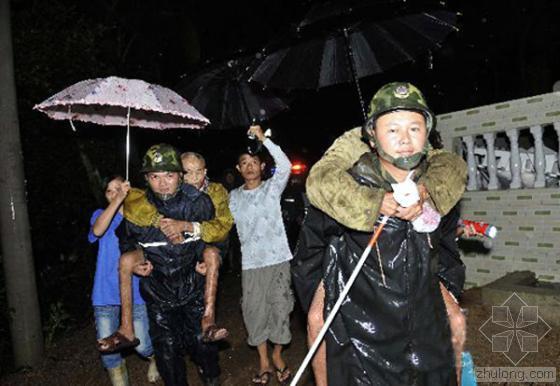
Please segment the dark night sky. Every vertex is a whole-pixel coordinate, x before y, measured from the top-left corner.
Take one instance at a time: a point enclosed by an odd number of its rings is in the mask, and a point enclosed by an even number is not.
[[[101,53],[95,60],[109,65],[92,68],[87,77],[96,77],[114,74],[126,77],[138,77],[174,88],[182,77],[203,67],[204,62],[224,60],[243,52],[252,53],[267,45],[271,40],[285,35],[289,28],[298,22],[314,2],[309,1],[253,0],[233,1],[197,0],[177,1],[169,0],[136,2],[131,0],[81,1],[55,0],[59,4],[72,4],[68,9],[86,20],[86,28],[91,29],[103,25],[104,31],[96,42]],[[469,1],[449,0],[448,9],[459,12],[460,31],[450,36],[433,56],[433,67],[429,69],[427,55],[419,57],[415,63],[406,64],[361,81],[365,99],[369,99],[377,88],[389,80],[408,80],[418,84],[427,95],[432,108],[439,113],[551,91],[553,81],[560,79],[560,27],[556,26],[560,15],[560,3],[553,0],[523,1],[519,0]],[[271,125],[283,133],[295,130],[301,143],[315,143],[318,137],[324,138],[318,148],[322,149],[334,137],[344,129],[360,123],[359,105],[352,85],[342,85],[314,92],[293,92],[290,111],[272,120]],[[14,0],[14,13],[24,13],[46,1]],[[60,88],[80,78],[59,80],[51,82]],[[42,97],[58,90],[54,86]],[[424,1],[408,3],[431,4],[435,2]],[[208,135],[211,143],[215,135]],[[56,19],[50,24],[56,26]]]

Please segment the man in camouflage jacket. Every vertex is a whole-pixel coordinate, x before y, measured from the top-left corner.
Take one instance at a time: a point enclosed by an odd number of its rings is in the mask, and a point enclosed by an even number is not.
[[[307,183],[307,195],[312,205],[330,216],[340,224],[350,229],[365,232],[373,232],[378,214],[396,215],[405,220],[411,220],[417,216],[421,210],[421,204],[410,208],[400,208],[394,200],[390,188],[374,187],[357,183],[354,177],[348,173],[361,156],[372,151],[363,138],[368,135],[363,128],[355,128],[343,134],[327,151],[321,160],[312,168]],[[458,156],[444,151],[431,149],[427,146],[424,150],[429,166],[418,182],[418,187],[423,200],[428,200],[441,214],[445,214],[454,207],[464,191],[466,176],[465,162]],[[303,231],[293,270],[295,283],[304,307],[312,307],[309,314],[310,336],[310,344],[323,323],[323,304],[324,290],[321,283],[317,288],[317,282],[321,278],[325,263],[310,263],[310,254],[305,255],[316,246],[316,240],[312,235],[307,238]],[[407,86],[407,96],[394,101],[391,94],[377,93],[370,108],[370,119],[376,113],[406,108],[406,101],[412,101],[409,108],[414,111],[428,108],[417,88]],[[452,326],[457,331],[452,340],[464,340],[464,319],[458,307],[446,289],[442,287],[442,294],[449,312]],[[326,384],[325,351],[320,352],[316,357],[314,365],[318,385]],[[426,115],[428,127],[434,126],[434,116]],[[370,125],[376,121],[374,116],[370,121]],[[400,84],[393,84],[395,90]]]

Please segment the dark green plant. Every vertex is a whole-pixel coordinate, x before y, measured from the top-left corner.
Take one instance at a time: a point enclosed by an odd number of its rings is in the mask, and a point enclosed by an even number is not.
[[[56,334],[68,330],[71,319],[70,315],[66,311],[64,306],[61,301],[57,301],[56,303],[50,304],[48,318],[46,322],[43,327],[45,340],[45,344],[47,347],[52,345],[54,338]]]

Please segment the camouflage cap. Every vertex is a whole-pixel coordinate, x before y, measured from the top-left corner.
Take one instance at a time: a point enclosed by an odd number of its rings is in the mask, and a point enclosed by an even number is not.
[[[381,115],[400,110],[414,111],[420,113],[425,117],[427,133],[435,126],[435,117],[432,111],[428,107],[425,98],[419,89],[410,83],[404,82],[394,82],[385,85],[379,89],[370,102],[368,114],[368,118],[362,127],[362,134],[363,138],[371,142],[380,156],[399,168],[405,170],[411,170],[415,168],[424,157],[429,148],[429,143],[427,140],[422,151],[409,156],[401,157],[393,157],[386,153],[379,143],[374,133],[376,121]]]
[[[394,82],[385,85],[378,90],[370,102],[368,114],[368,121],[373,123],[381,115],[397,110],[408,110],[417,111],[423,114],[426,119],[426,126],[428,133],[435,125],[435,117],[433,113],[429,108],[423,95],[419,89],[410,83],[404,82]]]
[[[181,172],[183,171],[178,151],[173,146],[166,144],[158,144],[150,147],[144,156],[141,171],[142,173],[157,172]]]

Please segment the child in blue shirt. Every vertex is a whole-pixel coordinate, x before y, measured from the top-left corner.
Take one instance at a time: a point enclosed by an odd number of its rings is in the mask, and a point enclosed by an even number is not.
[[[123,219],[122,210],[122,204],[131,186],[119,175],[108,180],[105,186],[105,196],[109,204],[105,209],[97,209],[93,214],[90,221],[91,226],[88,236],[88,240],[91,244],[99,240],[99,245],[92,297],[97,335],[98,339],[108,336],[117,331],[120,319],[120,300],[118,270],[119,259],[120,255],[119,244],[115,231]],[[134,303],[133,320],[138,342],[135,349],[141,356],[149,359],[150,363],[148,373],[149,382],[155,382],[159,377],[153,354],[153,349],[149,334],[149,327],[146,307],[139,291],[139,277],[133,277],[133,299]],[[108,371],[113,385],[128,385],[128,377],[125,362],[120,353],[112,353],[101,356],[103,365]]]

